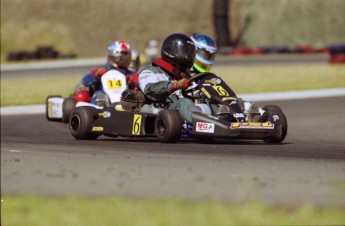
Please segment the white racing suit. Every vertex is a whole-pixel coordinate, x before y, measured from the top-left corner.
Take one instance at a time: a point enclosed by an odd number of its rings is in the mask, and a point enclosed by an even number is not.
[[[158,66],[154,65],[149,65],[141,70],[139,74],[139,86],[147,98],[154,103],[162,104],[165,108],[170,109],[174,109],[178,111],[182,119],[186,120],[188,122],[192,123],[192,112],[200,112],[199,108],[193,103],[193,101],[187,98],[179,98],[172,90],[171,83],[175,80],[168,73]]]

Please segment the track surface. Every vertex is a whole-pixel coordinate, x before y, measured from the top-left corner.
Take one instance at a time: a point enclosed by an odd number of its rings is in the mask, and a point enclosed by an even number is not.
[[[296,204],[301,202],[322,205],[345,205],[345,97],[328,98],[269,102],[264,104],[279,104],[288,118],[289,128],[287,137],[282,145],[270,145],[260,141],[231,141],[205,144],[197,143],[192,140],[184,140],[176,144],[162,144],[153,139],[111,139],[103,137],[95,141],[77,141],[70,135],[67,123],[47,122],[44,115],[1,116],[1,194],[27,193],[51,195],[70,195],[103,196],[115,195],[135,197],[173,197],[193,199],[207,198],[234,201],[260,200],[270,203]]]

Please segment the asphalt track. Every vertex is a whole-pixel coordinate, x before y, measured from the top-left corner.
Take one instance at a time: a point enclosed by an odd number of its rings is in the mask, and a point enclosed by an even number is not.
[[[345,105],[344,96],[293,100],[285,100],[265,102],[265,104],[276,104],[281,106],[287,117],[289,125],[288,135],[283,144],[272,145],[259,141],[246,141],[236,140],[211,143],[198,143],[191,139],[183,140],[176,144],[161,144],[154,139],[112,138],[101,137],[95,141],[76,141],[70,134],[67,124],[46,121],[44,114],[17,115],[1,115],[1,194],[14,194],[23,193],[53,195],[104,196],[147,197],[169,197],[193,199],[216,199],[237,202],[259,200],[269,203],[286,204],[310,203],[327,206],[332,205],[345,206]]]

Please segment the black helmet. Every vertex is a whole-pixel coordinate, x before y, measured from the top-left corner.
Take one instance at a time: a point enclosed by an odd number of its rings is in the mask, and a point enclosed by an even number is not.
[[[166,61],[170,63],[177,68],[182,71],[186,71],[192,67],[193,65],[196,53],[196,48],[194,42],[187,36],[183,34],[178,33],[174,33],[165,38],[162,45],[161,50],[161,57]]]

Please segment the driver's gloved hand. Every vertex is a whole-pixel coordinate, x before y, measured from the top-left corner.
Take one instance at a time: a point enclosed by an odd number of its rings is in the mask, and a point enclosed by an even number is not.
[[[183,78],[179,80],[171,83],[171,88],[172,92],[173,92],[180,89],[185,90],[190,86],[190,81],[188,79],[184,78]]]
[[[101,76],[107,72],[106,68],[102,67],[98,68],[94,71],[94,73],[93,74],[95,78],[101,78]]]

